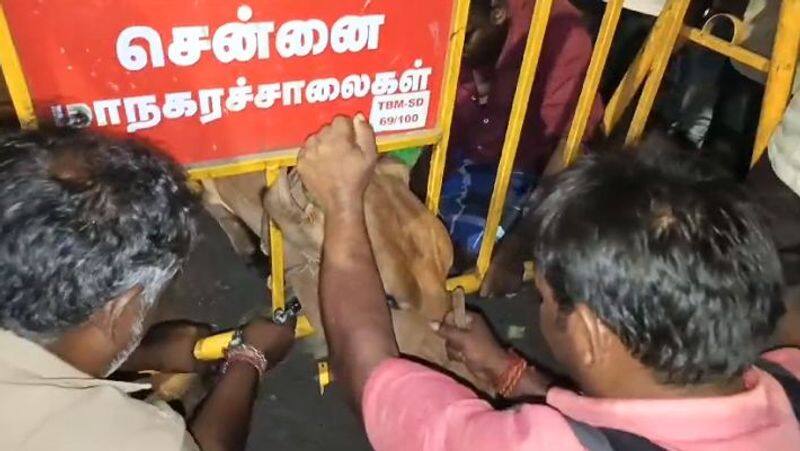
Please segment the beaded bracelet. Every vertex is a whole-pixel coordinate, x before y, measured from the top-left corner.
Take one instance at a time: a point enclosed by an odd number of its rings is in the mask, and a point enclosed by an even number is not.
[[[242,344],[228,349],[227,353],[227,357],[222,367],[222,373],[225,374],[232,363],[239,362],[244,362],[249,364],[256,369],[259,375],[259,378],[262,378],[266,371],[268,365],[268,361],[262,352],[250,345],[246,344]]]

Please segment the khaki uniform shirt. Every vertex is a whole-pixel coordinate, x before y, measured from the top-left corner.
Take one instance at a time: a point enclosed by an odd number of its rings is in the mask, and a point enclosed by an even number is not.
[[[88,451],[195,451],[199,449],[187,431],[183,419],[164,403],[151,404],[129,397],[129,393],[149,388],[148,384],[119,382],[94,378],[76,369],[33,342],[23,339],[8,331],[0,330],[0,435],[0,450],[17,451],[56,451],[65,450]]]

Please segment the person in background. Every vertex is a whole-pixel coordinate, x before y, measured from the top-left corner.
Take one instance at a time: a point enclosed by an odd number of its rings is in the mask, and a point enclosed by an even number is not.
[[[150,388],[148,384],[121,382],[105,378],[117,369],[191,373],[199,367],[192,354],[194,343],[209,330],[183,322],[153,326],[154,334],[143,334],[144,319],[157,301],[162,289],[183,265],[195,234],[195,203],[181,168],[167,156],[134,141],[119,141],[81,132],[42,131],[6,135],[0,139],[0,356],[0,422],[3,426],[0,449],[35,451],[73,450],[122,451],[235,450],[244,448],[256,388],[265,371],[282,360],[293,340],[293,328],[256,318],[241,330],[239,343],[229,348],[222,374],[186,429],[183,419],[162,402],[151,404],[132,398],[130,394]]]
[[[473,0],[470,5],[469,18],[449,149],[448,174],[444,182],[441,213],[456,243],[456,248],[474,257],[482,236],[483,225],[505,136],[535,4],[535,0]],[[514,211],[545,170],[551,157],[569,129],[592,52],[592,42],[580,12],[566,0],[555,0],[544,41],[535,82],[531,94],[512,178],[507,217],[511,220]],[[591,136],[602,115],[602,102],[598,98],[590,117],[587,138]]]
[[[745,188],[753,195],[764,214],[772,236],[777,246],[783,269],[786,285],[784,298],[789,315],[780,323],[775,345],[781,345],[788,335],[790,343],[800,341],[800,300],[800,96],[795,95],[786,111],[782,122],[778,127],[770,142],[767,154],[763,156],[751,170],[745,182]]]
[[[623,10],[616,30],[599,89],[602,98],[608,102],[648,36],[656,19],[664,7],[665,0],[628,0],[623,3]],[[581,0],[577,2],[586,10],[591,18],[592,28],[599,32],[602,17],[607,5],[607,0],[602,1],[594,0]]]
[[[772,51],[777,31],[780,10],[782,1],[749,0],[743,16],[743,21],[748,29],[748,33],[741,45],[746,48],[760,55],[771,58]],[[744,76],[762,85],[766,85],[766,74],[751,68],[739,62],[731,60],[734,67]],[[796,75],[792,90],[793,93],[800,92],[800,73]]]
[[[373,132],[362,115],[353,120],[339,117],[308,140],[299,155],[298,170],[305,186],[326,214],[320,285],[321,305],[334,373],[363,419],[369,439],[376,450],[559,450],[612,449],[639,450],[794,449],[800,441],[796,410],[800,410],[800,349],[786,348],[758,356],[785,310],[780,298],[782,281],[778,254],[745,191],[690,160],[656,158],[654,162],[620,153],[585,157],[537,190],[538,205],[529,223],[537,269],[535,283],[543,298],[540,327],[557,360],[564,366],[579,392],[555,386],[550,378],[497,343],[479,316],[471,315],[466,329],[458,329],[449,320],[437,325],[452,358],[463,361],[476,374],[494,384],[500,396],[511,400],[539,397],[545,400],[499,411],[468,388],[444,374],[399,357],[389,312],[365,225],[363,196],[377,158]]]
[[[721,144],[716,146],[708,153],[721,155],[737,172],[744,179],[750,169],[753,147],[759,123],[766,80],[767,76],[732,59],[726,65],[725,77],[720,84],[722,87],[720,95],[722,101],[715,109],[715,115],[719,116],[720,120],[715,119],[709,132],[709,138],[712,143],[717,142]],[[745,3],[738,8],[744,13],[736,15],[742,18],[747,34],[740,46],[770,59],[778,25],[779,14],[782,1],[750,0],[739,0],[735,3]],[[795,94],[800,92],[800,75],[796,75],[791,92]]]

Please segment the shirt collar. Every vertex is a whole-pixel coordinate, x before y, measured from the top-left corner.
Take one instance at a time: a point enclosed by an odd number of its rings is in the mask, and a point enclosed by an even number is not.
[[[724,397],[658,400],[636,400],[602,399],[585,397],[564,389],[554,388],[548,392],[547,403],[570,418],[600,427],[631,431],[657,441],[687,441],[710,440],[730,437],[773,426],[781,421],[781,413],[775,408],[774,399],[776,391],[781,389],[777,382],[758,369],[752,369],[745,374],[746,392]]]
[[[150,388],[150,384],[122,382],[96,378],[83,372],[64,361],[41,346],[31,341],[20,337],[9,331],[0,329],[0,382],[33,385],[54,385],[66,388],[88,388],[98,386],[108,386],[115,387],[126,393],[130,393]]]

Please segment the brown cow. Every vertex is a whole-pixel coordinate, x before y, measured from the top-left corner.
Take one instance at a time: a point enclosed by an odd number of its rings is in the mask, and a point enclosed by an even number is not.
[[[431,320],[441,320],[453,304],[445,288],[445,282],[453,257],[452,243],[444,226],[413,194],[408,187],[409,168],[389,156],[379,161],[373,178],[364,196],[367,226],[375,257],[386,292],[397,303],[392,311],[395,332],[401,352],[423,359],[450,371],[484,391],[490,391],[490,387],[480,386],[464,366],[447,358],[443,340],[428,327]],[[323,214],[308,198],[296,173],[283,171],[272,189],[267,190],[262,173],[204,181],[206,206],[221,224],[239,253],[245,254],[256,249],[241,236],[245,226],[261,238],[262,250],[268,253],[266,232],[267,218],[271,218],[283,232],[287,285],[302,304],[303,310],[318,333],[308,341],[315,358],[324,358],[327,353],[319,310],[318,288],[318,273],[323,234]],[[458,300],[463,312],[463,294]]]

